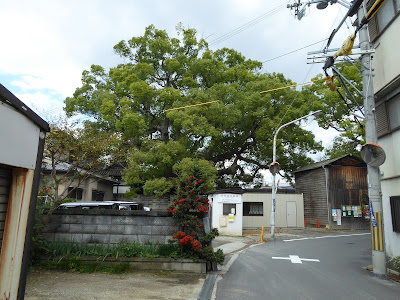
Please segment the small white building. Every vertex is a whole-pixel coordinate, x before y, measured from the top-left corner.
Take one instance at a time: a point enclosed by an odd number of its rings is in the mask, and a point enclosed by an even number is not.
[[[211,228],[218,228],[220,235],[238,236],[242,236],[243,224],[243,199],[242,195],[244,191],[239,189],[237,190],[226,190],[214,193],[209,195],[209,199],[211,204]]]
[[[262,227],[269,228],[271,215],[272,201],[271,189],[242,189],[226,189],[217,191],[209,195],[211,206],[211,227],[218,228],[221,235],[241,236],[244,230],[256,230]],[[278,189],[276,196],[276,207],[275,224],[276,228],[300,228],[304,227],[304,215],[303,194],[295,194],[293,190]]]

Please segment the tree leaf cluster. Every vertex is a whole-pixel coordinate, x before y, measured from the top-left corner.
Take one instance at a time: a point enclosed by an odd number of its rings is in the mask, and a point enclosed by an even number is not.
[[[261,74],[262,63],[246,58],[240,53],[232,49],[224,48],[212,51],[204,39],[197,39],[196,29],[186,29],[180,23],[177,27],[177,37],[170,37],[166,31],[157,29],[152,25],[146,28],[143,36],[120,42],[114,47],[115,52],[126,62],[107,71],[101,66],[93,65],[90,70],[83,72],[81,87],[77,88],[73,96],[66,99],[66,112],[70,115],[81,113],[95,118],[94,126],[101,132],[118,133],[121,138],[120,148],[126,155],[127,168],[124,177],[126,183],[142,191],[144,186],[147,194],[153,190],[166,191],[173,186],[170,181],[175,179],[174,166],[186,158],[202,159],[212,162],[218,170],[217,186],[236,186],[240,184],[260,184],[262,179],[260,171],[268,168],[272,158],[272,139],[274,131],[282,124],[309,113],[312,108],[306,94],[290,88],[260,95],[262,91],[294,84],[281,74]],[[280,134],[278,145],[279,162],[289,177],[291,171],[311,162],[307,155],[322,149],[321,144],[314,142],[314,135],[297,124],[293,124]],[[213,104],[169,111],[171,109],[216,100]]]
[[[356,116],[363,116],[363,98],[358,91],[363,91],[362,81],[360,74],[360,64],[353,64],[344,63],[335,65],[335,69],[347,80],[341,80],[339,75],[334,76],[334,82],[338,89],[336,92],[328,88],[322,74],[319,75],[312,80],[318,80],[311,85],[303,88],[303,92],[309,99],[313,99],[313,110],[322,110],[322,114],[317,118],[319,126],[325,129],[333,128],[341,134],[334,139],[332,144],[325,152],[326,158],[335,158],[347,154],[360,155],[356,149],[357,145],[364,144],[365,133],[363,119]]]

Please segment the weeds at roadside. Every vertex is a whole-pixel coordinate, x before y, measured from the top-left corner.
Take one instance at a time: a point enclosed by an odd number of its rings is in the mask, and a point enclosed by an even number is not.
[[[400,256],[396,256],[398,257],[394,257],[388,261],[390,262],[388,263],[390,268],[395,271],[400,272]]]
[[[178,248],[174,245],[169,244],[165,245],[161,245],[153,243],[152,244],[128,243],[122,242],[116,245],[101,245],[97,244],[93,245],[89,245],[75,242],[65,242],[60,241],[56,242],[47,243],[46,252],[41,256],[49,258],[78,257],[89,257],[87,256],[96,257],[103,259],[109,257],[117,258],[122,257],[137,257],[144,258],[167,257],[171,257],[175,258],[178,253]]]
[[[131,271],[131,266],[127,263],[123,263],[111,265],[107,265],[101,264],[108,258],[134,257],[143,258],[154,258],[158,257],[171,258],[183,258],[177,246],[170,244],[153,244],[128,243],[122,242],[117,245],[90,245],[74,242],[65,242],[59,241],[47,243],[41,260],[35,260],[34,267],[38,267],[53,270],[69,271],[82,273],[103,272],[117,274]],[[95,257],[98,262],[88,262],[84,261],[83,257]]]
[[[81,261],[81,259],[77,257],[74,257],[61,260],[48,260],[43,262],[39,264],[39,267],[50,270],[54,270],[74,272],[85,273],[101,272],[113,274],[119,274],[131,271],[132,268],[130,267],[129,263],[122,263],[114,265],[103,265],[96,263],[87,262]]]

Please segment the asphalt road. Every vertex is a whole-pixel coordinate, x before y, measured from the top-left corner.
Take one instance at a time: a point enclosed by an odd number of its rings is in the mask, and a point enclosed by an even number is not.
[[[297,240],[268,242],[248,249],[240,254],[232,264],[229,270],[217,283],[216,300],[231,299],[335,299],[400,299],[400,284],[390,281],[377,279],[368,271],[363,268],[371,264],[371,238],[369,234],[329,237],[315,237]],[[306,261],[301,259],[311,259]]]

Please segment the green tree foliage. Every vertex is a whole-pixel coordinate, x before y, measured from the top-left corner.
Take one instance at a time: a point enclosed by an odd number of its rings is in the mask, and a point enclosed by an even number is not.
[[[261,180],[260,170],[268,168],[272,158],[272,134],[279,125],[309,113],[311,108],[307,98],[298,93],[292,88],[260,95],[261,91],[294,84],[281,74],[260,74],[262,63],[246,58],[235,50],[224,48],[212,52],[203,39],[197,40],[195,29],[185,29],[180,25],[176,26],[178,38],[171,38],[166,32],[151,25],[146,28],[144,35],[120,42],[114,48],[115,52],[123,58],[125,63],[106,71],[101,66],[93,65],[89,71],[83,71],[82,84],[71,97],[66,99],[66,110],[68,114],[83,113],[96,119],[95,125],[103,131],[118,132],[124,141],[122,147],[126,147],[128,167],[124,179],[136,191],[142,191],[144,185],[146,193],[156,190],[165,192],[174,186],[174,165],[186,158],[196,158],[211,161],[218,170],[218,186],[230,186],[242,183],[257,183]],[[279,162],[288,175],[294,170],[311,162],[306,153],[321,150],[321,145],[314,142],[314,135],[295,124],[280,134],[278,148]],[[216,100],[220,102],[212,104],[170,111],[168,109],[208,102]]]
[[[341,157],[348,154],[353,154],[351,155],[360,157],[360,153],[357,149],[358,142],[350,140],[341,136],[337,136],[339,137],[335,137],[333,141],[331,146],[326,149],[325,150],[325,159],[332,159]]]
[[[97,178],[98,174],[112,158],[112,154],[116,151],[117,138],[115,134],[113,135],[93,129],[90,124],[83,128],[77,129],[66,123],[56,125],[51,125],[51,131],[47,134],[45,144],[43,164],[47,165],[46,169],[50,168],[50,173],[45,172],[41,182],[41,195],[49,198],[50,208],[53,209],[70,196],[74,189],[79,188],[84,181],[91,178]],[[69,189],[70,185],[75,188]]]
[[[349,82],[345,81],[348,91],[346,89],[343,83],[339,80],[338,76],[334,76],[334,81],[339,91],[333,91],[329,88],[324,80],[318,81],[307,87],[303,88],[304,94],[314,101],[312,101],[314,110],[320,109],[324,112],[318,118],[318,125],[325,129],[332,128],[340,132],[340,136],[334,140],[332,146],[328,148],[325,154],[328,158],[334,158],[339,157],[345,154],[356,154],[358,151],[354,148],[358,145],[364,143],[364,123],[362,119],[354,116],[351,113],[362,116],[363,104],[363,98],[357,91],[363,91],[362,80],[360,76],[359,65],[339,64],[334,66]],[[326,76],[320,74],[313,80],[321,79]]]
[[[37,204],[37,213],[35,217],[33,245],[32,254],[35,258],[41,252],[46,245],[42,232],[49,221],[51,216],[59,204],[71,200],[70,195],[86,181],[99,180],[99,172],[104,169],[105,165],[118,157],[118,135],[99,131],[94,129],[89,123],[83,128],[75,128],[66,122],[51,125],[51,130],[46,136],[44,152],[44,157],[42,163],[42,174],[39,192],[40,197]]]

